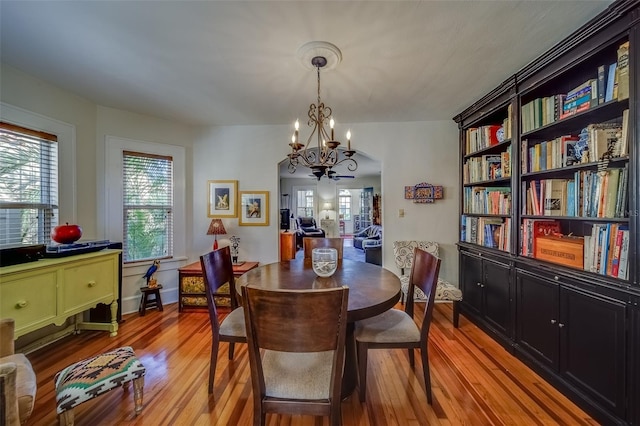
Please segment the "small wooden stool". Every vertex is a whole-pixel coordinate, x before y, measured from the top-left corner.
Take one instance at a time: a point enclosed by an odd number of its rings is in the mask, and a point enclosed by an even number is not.
[[[163,311],[163,307],[160,294],[160,289],[161,291],[163,285],[159,284],[155,287],[140,287],[141,295],[142,293],[139,309],[139,315],[144,316],[147,309],[156,308],[160,311]],[[154,296],[152,299],[148,297],[152,295]]]

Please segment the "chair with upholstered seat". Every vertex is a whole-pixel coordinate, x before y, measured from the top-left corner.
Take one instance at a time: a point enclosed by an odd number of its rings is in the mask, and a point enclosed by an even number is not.
[[[36,376],[31,364],[24,354],[15,352],[14,342],[15,338],[15,322],[13,318],[0,319],[0,405],[0,424],[12,426],[26,423],[33,410],[37,388]]]
[[[413,254],[416,247],[426,251],[439,258],[439,246],[437,242],[427,241],[411,241],[397,241],[393,242],[394,258],[397,266],[400,270],[401,290],[402,290],[401,299],[402,304],[408,295],[409,280],[408,274],[411,270],[413,258]],[[438,278],[436,293],[435,298],[435,303],[439,303],[448,302],[453,304],[453,326],[458,329],[459,321],[459,303],[463,297],[462,290],[445,280]],[[415,288],[414,300],[423,301],[427,298],[419,288]]]
[[[213,386],[220,341],[229,343],[229,359],[233,359],[235,343],[246,343],[246,335],[243,309],[239,306],[236,292],[230,248],[226,246],[201,256],[200,260],[202,268],[212,333],[212,341],[208,392],[213,394]],[[229,283],[229,288],[232,310],[223,320],[219,322],[214,295],[225,283]]]
[[[312,250],[315,248],[335,248],[338,252],[338,259],[341,260],[343,259],[343,238],[304,238],[303,241],[304,255],[304,259],[312,259]]]
[[[369,349],[407,348],[411,367],[415,366],[414,349],[420,349],[424,376],[426,394],[428,403],[432,404],[432,396],[430,380],[428,356],[428,337],[434,304],[434,300],[440,265],[440,259],[423,250],[416,248],[414,252],[414,260],[409,279],[409,295],[413,294],[414,287],[420,288],[427,297],[423,319],[420,327],[416,324],[413,317],[414,311],[414,301],[412,297],[408,297],[404,311],[396,309],[391,309],[377,316],[356,322],[354,332],[357,350],[360,401],[364,403],[366,396],[367,354]]]
[[[249,286],[242,287],[254,403],[254,425],[265,425],[266,413],[295,414],[329,416],[331,425],[341,425],[341,390],[347,318],[348,286],[310,290],[267,290]]]

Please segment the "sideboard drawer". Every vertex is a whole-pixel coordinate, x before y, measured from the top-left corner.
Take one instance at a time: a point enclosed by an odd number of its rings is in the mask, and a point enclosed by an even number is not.
[[[63,313],[74,311],[79,307],[89,304],[93,305],[99,303],[111,303],[115,298],[113,282],[116,280],[117,268],[113,258],[107,258],[91,263],[83,263],[82,265],[66,267],[63,272],[65,285],[63,296]]]
[[[11,280],[3,281],[0,287],[0,318],[15,318],[16,333],[20,333],[24,329],[31,329],[51,323],[57,314],[56,307],[57,273],[53,269],[44,273],[32,274]]]

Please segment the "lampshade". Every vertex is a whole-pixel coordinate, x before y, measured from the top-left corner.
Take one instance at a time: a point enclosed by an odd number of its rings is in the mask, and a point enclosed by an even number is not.
[[[326,210],[332,210],[333,208],[332,204],[329,202],[325,202],[323,206],[323,209]]]
[[[207,235],[223,235],[227,233],[221,219],[212,219],[207,232]]]

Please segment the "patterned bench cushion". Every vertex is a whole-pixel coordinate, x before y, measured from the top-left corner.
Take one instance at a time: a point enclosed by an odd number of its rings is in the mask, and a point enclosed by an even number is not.
[[[396,241],[393,243],[394,253],[394,259],[401,272],[401,289],[404,295],[407,295],[409,284],[409,276],[411,271],[414,251],[416,247],[426,251],[437,257],[439,256],[439,247],[437,242],[427,241]],[[435,300],[436,302],[449,301],[461,301],[463,296],[461,290],[452,284],[444,280],[438,278]],[[426,295],[416,286],[414,294],[414,300],[426,300]]]
[[[145,368],[137,358],[131,347],[122,347],[109,352],[80,361],[58,372],[55,377],[55,383],[57,407],[57,414],[61,413],[134,379],[144,376]]]

